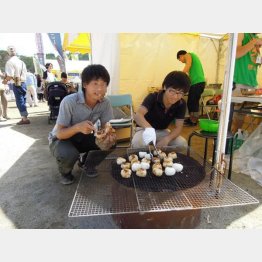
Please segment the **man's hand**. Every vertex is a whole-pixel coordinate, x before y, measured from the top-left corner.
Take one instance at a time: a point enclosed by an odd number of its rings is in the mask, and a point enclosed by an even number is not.
[[[102,150],[109,150],[114,144],[115,146],[116,140],[116,134],[114,133],[109,133],[104,136],[104,137],[99,139],[97,136],[95,142],[98,147]]]
[[[158,141],[158,142],[156,146],[159,147],[159,148],[168,146],[168,145],[170,141],[170,139],[166,136],[162,138]]]
[[[262,39],[261,38],[257,38],[253,41],[255,41],[255,46],[258,46],[260,48],[262,44]]]
[[[92,122],[87,120],[82,122],[81,122],[77,124],[76,125],[77,130],[82,133],[85,134],[89,134],[95,131],[95,128]]]
[[[150,127],[151,128],[145,128],[144,132],[143,133],[143,140],[146,145],[147,145],[151,142],[153,142],[154,146],[156,143],[156,133],[154,128]]]
[[[96,137],[96,138],[95,142],[98,147],[102,150],[109,150],[114,144],[115,146],[116,140],[116,133],[115,128],[114,130],[109,122],[107,123],[106,123],[104,128],[101,130],[97,131],[95,135]]]
[[[2,82],[2,84],[6,85],[8,82],[7,78],[6,80],[5,78]]]

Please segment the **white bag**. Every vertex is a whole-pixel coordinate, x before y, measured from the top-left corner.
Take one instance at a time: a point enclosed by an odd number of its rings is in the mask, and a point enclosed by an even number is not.
[[[250,135],[239,149],[234,152],[233,159],[233,171],[239,173],[250,175],[252,179],[256,180],[261,186],[262,184],[262,123],[260,123],[260,124]]]

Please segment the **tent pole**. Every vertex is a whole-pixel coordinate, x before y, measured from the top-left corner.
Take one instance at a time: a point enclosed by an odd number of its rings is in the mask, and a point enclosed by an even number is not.
[[[90,55],[91,55],[90,60],[91,64],[93,64],[93,52],[92,39],[92,33],[90,33],[90,46],[91,50]]]
[[[216,151],[215,163],[220,163],[222,159],[221,158],[222,156],[225,152],[226,141],[228,129],[228,124],[230,111],[232,91],[233,82],[233,78],[235,63],[236,53],[237,39],[237,35],[236,33],[232,33],[229,37],[229,44],[228,51],[224,81],[224,86],[222,100],[221,112],[219,120],[219,125],[218,136],[217,141],[218,139]]]
[[[222,44],[222,40],[220,38],[219,40],[219,44],[217,54],[217,61],[216,76],[216,83],[218,83],[219,79],[219,71],[220,71],[219,69],[221,57]]]

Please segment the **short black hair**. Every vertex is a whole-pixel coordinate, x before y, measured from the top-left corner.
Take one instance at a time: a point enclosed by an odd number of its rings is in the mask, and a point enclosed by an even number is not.
[[[162,88],[165,89],[171,88],[182,91],[186,94],[189,90],[191,83],[189,76],[185,73],[181,71],[172,71],[166,76],[162,84]]]
[[[47,70],[51,64],[52,66],[52,63],[47,63],[46,62],[45,67]]]
[[[61,74],[61,78],[67,78],[67,73],[63,72]]]
[[[183,50],[181,50],[177,52],[177,59],[179,59],[180,55],[184,55],[187,54],[187,51]]]
[[[85,92],[85,88],[84,90],[83,85],[84,83],[89,84],[92,80],[96,80],[101,79],[105,82],[106,82],[107,86],[109,85],[110,81],[110,76],[107,70],[103,65],[97,64],[93,64],[84,68],[81,75],[82,84],[82,88],[83,92]]]

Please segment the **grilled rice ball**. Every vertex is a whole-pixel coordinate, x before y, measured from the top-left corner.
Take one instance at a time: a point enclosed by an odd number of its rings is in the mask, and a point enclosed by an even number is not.
[[[130,162],[126,162],[122,164],[121,163],[121,168],[124,169],[130,169],[131,167],[131,163]]]
[[[124,178],[130,178],[130,177],[132,173],[133,172],[129,169],[122,169],[121,172],[121,176]]]
[[[159,177],[163,175],[163,170],[159,168],[153,168],[153,173],[154,175]]]
[[[169,153],[168,152],[168,157],[171,157],[172,159],[176,159],[177,157],[176,151],[175,153],[174,151]]]
[[[133,160],[135,159],[138,160],[138,156],[136,154],[132,154],[130,155],[129,155],[128,159],[131,163],[132,161]]]
[[[136,171],[136,175],[140,177],[145,177],[147,175],[147,171],[144,169],[141,168]]]
[[[126,159],[122,157],[118,157],[116,161],[118,165],[120,165],[126,162]]]

